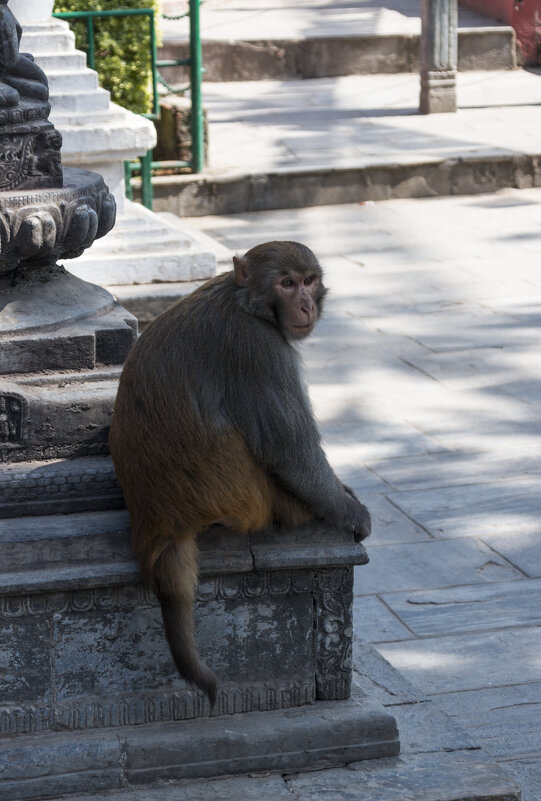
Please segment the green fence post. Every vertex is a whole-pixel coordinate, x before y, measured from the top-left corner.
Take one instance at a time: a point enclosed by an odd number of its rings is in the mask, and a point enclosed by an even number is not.
[[[94,20],[91,16],[86,18],[87,40],[87,45],[88,49],[87,58],[88,67],[93,70],[95,69],[94,34]]]
[[[151,211],[153,207],[153,198],[152,177],[151,173],[152,165],[152,150],[149,150],[145,155],[140,157],[141,169],[141,194],[142,204]]]
[[[200,0],[190,0],[190,65],[191,87],[191,121],[192,143],[192,171],[201,172],[204,166],[204,145],[203,116],[201,92],[202,70],[202,55],[199,14]]]

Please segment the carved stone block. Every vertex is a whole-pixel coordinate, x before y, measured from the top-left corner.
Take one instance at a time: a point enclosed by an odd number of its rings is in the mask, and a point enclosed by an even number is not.
[[[4,736],[55,728],[84,729],[175,721],[210,714],[207,698],[179,678],[164,637],[160,610],[155,597],[136,580],[137,571],[128,548],[128,521],[125,512],[110,512],[54,518],[15,519],[0,527],[0,539],[7,555],[0,581],[5,593],[0,598],[0,642],[11,643],[4,652],[3,675],[13,677],[3,682],[0,729]],[[347,535],[315,526],[302,531],[281,532],[282,555],[293,554],[296,567],[278,566],[272,534],[266,551],[261,536],[235,538],[233,550],[230,535],[220,526],[202,537],[200,582],[195,613],[197,637],[202,655],[222,681],[213,715],[244,713],[302,706],[316,701],[346,699],[350,695],[353,573],[351,562],[366,562],[365,550]],[[261,563],[273,563],[274,569],[254,567],[253,552]],[[108,549],[100,548],[93,531],[106,538]],[[336,563],[332,568],[312,567],[324,559]]]

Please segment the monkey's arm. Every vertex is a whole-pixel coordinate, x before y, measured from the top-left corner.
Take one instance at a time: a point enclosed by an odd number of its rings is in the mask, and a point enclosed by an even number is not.
[[[355,533],[361,540],[370,533],[370,518],[368,512],[349,489],[345,488],[333,471],[320,444],[320,435],[300,377],[296,354],[292,349],[272,352],[260,341],[254,369],[235,386],[242,388],[230,407],[236,428],[243,437],[257,460],[267,471],[272,478],[306,506],[315,517]]]

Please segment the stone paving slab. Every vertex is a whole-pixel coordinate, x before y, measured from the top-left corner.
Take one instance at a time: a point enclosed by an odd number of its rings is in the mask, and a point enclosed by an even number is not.
[[[393,763],[385,759],[363,765],[359,763],[334,771],[333,775],[321,773],[311,775],[305,774],[289,778],[287,783],[295,801],[305,801],[316,798],[321,801],[395,801],[469,801],[473,798],[483,801],[495,801],[500,798],[510,801],[514,798],[515,785],[496,764],[479,757],[477,753],[460,752],[448,754],[423,754],[406,760],[400,759]]]
[[[541,192],[529,189],[488,195],[397,201],[199,218],[194,223],[240,254],[260,241],[292,238],[312,246],[326,268],[330,290],[324,323],[302,349],[310,392],[333,464],[374,512],[374,534],[366,543],[371,561],[355,585],[354,682],[373,699],[392,708],[402,726],[403,742],[414,742],[415,727],[405,721],[415,707],[425,708],[426,693],[490,752],[522,783],[524,799],[539,801],[541,754],[539,747],[540,628],[537,598],[541,547],[539,533],[540,404],[534,387],[539,365],[539,255]],[[421,323],[439,337],[440,355],[415,339]],[[362,638],[384,640],[377,647],[403,675],[363,646]],[[409,597],[437,600],[436,604],[408,605]],[[481,347],[491,336],[502,348]],[[468,365],[480,354],[478,375]],[[419,632],[408,627],[409,619],[419,621]],[[467,327],[463,342],[457,334],[458,326]],[[460,543],[460,551],[447,550],[451,542]],[[437,374],[420,372],[428,364]],[[391,801],[404,801],[399,790]],[[364,785],[357,780],[357,799]],[[432,318],[432,329],[420,318]],[[367,467],[378,481],[367,479]],[[493,630],[495,623],[512,627]]]
[[[522,626],[541,625],[541,580],[526,581],[503,581],[485,586],[461,586],[446,590],[417,591],[408,593],[384,594],[381,598],[398,619],[403,623],[418,637],[424,637]]]
[[[201,24],[204,38],[217,39],[260,39],[263,35],[267,37],[294,38],[311,36],[348,35],[352,29],[361,34],[419,33],[420,29],[419,4],[416,0],[387,0],[376,5],[370,0],[347,0],[338,4],[332,0],[297,0],[294,5],[282,0],[214,0],[201,8]],[[188,23],[186,19],[176,20],[163,20],[161,27],[164,41],[188,39]],[[497,21],[460,7],[459,16],[459,27],[499,25]],[[165,14],[178,15],[184,4],[174,0],[163,0],[162,9]]]
[[[356,628],[358,636],[362,641],[376,643],[408,639],[412,639],[414,635],[397,618],[382,601],[373,596],[355,597],[353,609],[354,618],[357,622]]]
[[[402,513],[382,495],[371,492],[366,492],[356,479],[355,474],[350,474],[346,471],[340,471],[340,478],[350,485],[369,510],[372,518],[372,532],[367,545],[372,552],[372,546],[381,545],[395,545],[403,543],[428,542],[432,539],[427,532],[417,525]]]
[[[370,547],[370,563],[356,573],[355,596],[424,588],[438,588],[460,584],[470,584],[523,578],[523,574],[514,568],[504,559],[499,557],[484,544],[468,538],[450,540],[375,546]]]
[[[502,687],[458,693],[443,694],[437,697],[437,706],[444,710],[462,727],[467,727],[476,743],[493,756],[497,757],[510,756],[514,758],[541,752],[541,734],[539,724],[541,716],[541,683]]]
[[[540,453],[532,452],[525,453],[522,449],[509,452],[494,453],[489,451],[464,450],[460,452],[443,452],[403,456],[368,462],[369,469],[393,489],[402,490],[431,489],[459,485],[463,486],[466,482],[475,483],[481,470],[484,482],[511,480],[528,475],[537,475],[541,472]]]
[[[480,538],[507,535],[513,538],[537,529],[541,512],[541,495],[539,491],[539,481],[535,476],[512,481],[501,481],[488,484],[480,483],[470,485],[387,494],[388,498],[435,537],[454,537],[475,536]],[[527,573],[531,576],[538,576],[541,564],[530,563]],[[541,557],[541,542],[539,554]]]
[[[510,776],[521,786],[522,790],[521,801],[541,801],[541,759],[532,758],[523,760],[513,760],[505,763],[505,767],[506,773]]]
[[[541,681],[541,661],[539,657],[541,646],[541,627],[530,626],[521,628],[471,634],[446,636],[420,640],[381,644],[377,650],[413,683],[423,688],[428,695],[467,690],[482,689],[488,685],[499,686],[537,682]]]

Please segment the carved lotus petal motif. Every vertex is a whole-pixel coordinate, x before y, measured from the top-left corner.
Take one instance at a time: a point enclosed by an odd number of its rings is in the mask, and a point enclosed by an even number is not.
[[[14,240],[18,255],[23,258],[33,257],[38,254],[45,256],[52,252],[56,241],[57,233],[57,226],[52,214],[44,209],[35,209],[28,212],[21,221]]]
[[[64,168],[64,188],[11,193],[0,193],[0,273],[13,270],[22,262],[38,267],[45,261],[58,258],[75,258],[92,245],[95,238],[105,235],[114,226],[116,207],[115,201],[99,175],[87,171]]]

